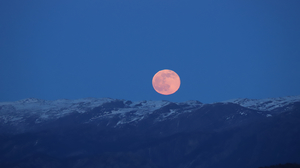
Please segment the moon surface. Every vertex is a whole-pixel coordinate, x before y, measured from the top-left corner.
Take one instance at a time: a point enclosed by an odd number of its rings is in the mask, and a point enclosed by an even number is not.
[[[181,83],[178,74],[171,70],[165,69],[164,70],[158,71],[154,76],[152,80],[152,84],[155,91],[161,94],[165,95],[169,95],[175,93],[179,88]]]

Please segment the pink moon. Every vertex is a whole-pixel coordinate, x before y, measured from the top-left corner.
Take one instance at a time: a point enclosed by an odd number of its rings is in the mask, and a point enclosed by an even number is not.
[[[169,95],[174,93],[179,89],[180,85],[181,84],[180,79],[177,73],[171,70],[165,69],[164,70],[158,71],[154,76],[152,80],[152,84],[155,91],[163,95]]]

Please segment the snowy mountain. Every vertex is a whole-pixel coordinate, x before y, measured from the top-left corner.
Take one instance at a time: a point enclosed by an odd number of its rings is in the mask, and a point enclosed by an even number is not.
[[[111,118],[115,116],[119,116],[119,120],[115,126],[128,123],[141,121],[147,116],[164,107],[172,105],[175,107],[169,110],[161,111],[155,120],[156,121],[162,121],[171,118],[177,117],[181,114],[190,112],[194,110],[208,105],[212,106],[219,103],[206,104],[196,101],[191,101],[176,103],[165,101],[140,101],[136,102],[107,98],[88,98],[75,100],[59,99],[61,100],[49,101],[32,98],[26,99],[14,102],[0,102],[0,123],[5,124],[10,124],[23,123],[29,119],[35,118],[34,123],[40,123],[56,119],[75,113],[79,113],[79,114],[88,112],[98,108],[104,108],[109,106],[113,107],[94,116],[87,122],[91,122],[98,119]],[[270,117],[274,111],[280,108],[282,112],[289,109],[281,109],[284,107],[289,108],[287,106],[296,102],[300,102],[300,96],[295,96],[293,97],[272,98],[264,99],[235,99],[221,102],[221,103],[228,104],[232,103],[253,110],[257,110],[261,114]],[[247,115],[244,111],[244,113],[240,112],[239,115]]]
[[[284,162],[300,162],[300,125],[300,96],[272,98],[258,100],[254,99],[237,99],[208,104],[204,104],[198,101],[189,101],[177,103],[166,101],[132,101],[107,98],[89,98],[74,100],[65,99],[50,101],[31,98],[13,102],[0,102],[0,157],[0,167],[48,167],[89,167],[179,167],[193,168],[191,167],[213,168],[224,167],[224,163],[233,168],[243,167],[247,168],[262,166]]]
[[[223,101],[223,103],[233,103],[241,105],[241,106],[255,110],[266,111],[274,111],[293,103],[298,102],[300,101],[300,96],[288,96],[286,97],[275,98],[259,99],[234,99],[226,101]]]
[[[92,122],[96,120],[103,119],[112,118],[118,115],[119,119],[115,126],[128,123],[135,122],[142,120],[145,116],[150,115],[157,110],[167,106],[174,103],[166,101],[144,101],[134,102],[122,100],[107,98],[95,99],[97,98],[90,98],[74,100],[60,99],[62,100],[49,101],[32,98],[26,99],[14,102],[4,102],[0,103],[0,123],[5,124],[11,124],[15,125],[25,123],[34,118],[34,123],[38,124],[58,119],[73,114],[78,114],[89,113],[98,109],[99,113],[95,114],[85,122]],[[168,111],[161,113],[157,120],[158,121],[175,115],[181,112],[188,112],[188,108],[189,109],[196,107],[200,107],[202,103],[195,101],[191,101],[183,103],[178,103],[178,105],[182,104],[184,106],[183,111],[179,112],[175,110]]]

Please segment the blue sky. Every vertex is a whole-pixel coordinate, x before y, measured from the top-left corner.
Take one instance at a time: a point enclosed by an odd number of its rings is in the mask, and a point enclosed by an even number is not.
[[[169,1],[153,0],[149,1],[133,0],[128,1],[120,0],[92,0],[82,1],[70,0],[62,1],[58,0],[44,1],[36,0],[30,1],[10,0],[0,2],[0,101],[14,101],[31,97],[49,100],[62,99],[75,99],[89,97],[106,97],[136,101],[141,100],[166,100],[178,102],[189,100],[197,100],[205,103],[209,103],[236,98],[262,98],[300,95],[300,0],[294,0],[257,0],[241,1],[237,0],[225,1],[213,0],[201,1],[197,0],[183,1],[175,0]],[[152,78],[156,72],[163,69],[172,69],[181,77],[181,87],[175,94],[168,96],[161,95],[155,92],[151,84]]]

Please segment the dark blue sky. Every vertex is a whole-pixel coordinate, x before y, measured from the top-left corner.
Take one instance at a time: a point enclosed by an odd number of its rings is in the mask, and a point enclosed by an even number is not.
[[[238,0],[226,1],[213,0],[201,1],[197,0],[185,1],[174,0],[170,1],[154,0],[149,1],[133,0],[128,1],[120,0],[88,0],[84,1],[68,0],[64,1],[58,0],[45,1],[37,0],[30,1],[16,0],[0,1],[0,101],[13,101],[31,97],[49,100],[65,98],[72,99],[91,97],[106,97],[131,100],[163,100],[176,101],[197,100],[208,103],[235,98],[261,98],[300,95],[300,0],[256,0],[242,1]],[[154,74],[161,69],[173,69],[180,77],[182,82],[179,91],[172,95],[164,96],[156,93],[152,87],[151,81]]]

